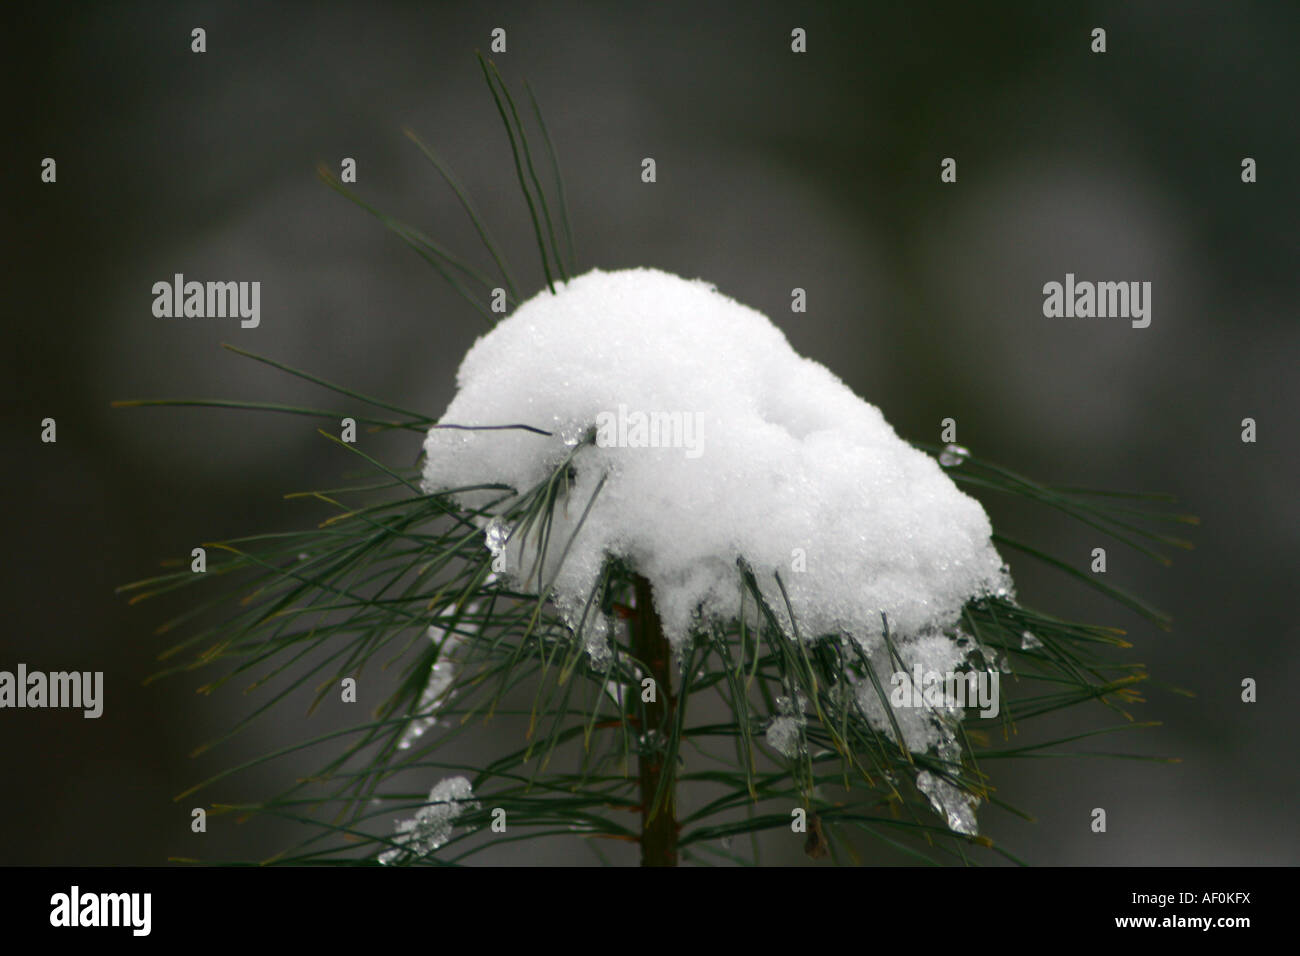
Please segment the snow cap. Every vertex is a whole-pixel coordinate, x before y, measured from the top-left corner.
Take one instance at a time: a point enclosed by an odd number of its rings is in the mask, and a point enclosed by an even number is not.
[[[959,490],[935,459],[900,439],[877,408],[860,398],[821,364],[796,354],[781,331],[764,315],[720,293],[711,284],[643,268],[585,274],[534,296],[475,343],[459,368],[458,392],[440,423],[479,426],[524,424],[553,433],[548,437],[524,430],[469,431],[434,428],[426,439],[425,489],[430,492],[485,483],[503,483],[523,492],[544,480],[573,452],[574,482],[556,511],[542,581],[554,580],[555,603],[575,622],[596,585],[605,559],[618,556],[650,581],[666,634],[680,647],[697,615],[735,620],[742,608],[738,558],[751,566],[766,600],[787,627],[790,620],[773,572],[780,573],[800,636],[849,635],[869,650],[879,650],[883,610],[893,635],[905,641],[953,627],[965,602],[988,592],[1006,594],[1010,585],[982,505]],[[517,542],[497,521],[494,550],[505,553],[505,576],[534,581],[537,533]],[[464,501],[480,507],[491,495],[477,493]],[[596,442],[573,450],[595,428]]]

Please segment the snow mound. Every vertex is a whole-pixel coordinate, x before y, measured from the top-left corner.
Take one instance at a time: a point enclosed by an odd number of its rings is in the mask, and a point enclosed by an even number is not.
[[[470,426],[527,425],[553,433],[549,437],[523,430],[430,429],[423,483],[428,492],[488,483],[504,483],[523,493],[545,479],[571,453],[574,473],[551,530],[545,562],[536,566],[539,533],[515,534],[495,521],[488,542],[513,581],[552,582],[555,603],[576,624],[608,558],[619,557],[649,579],[666,633],[680,648],[698,615],[732,621],[742,612],[738,559],[750,566],[768,603],[792,635],[786,604],[773,573],[780,574],[800,636],[850,636],[869,651],[880,650],[883,611],[892,635],[909,644],[953,627],[968,599],[1010,588],[984,509],[959,490],[935,460],[900,439],[877,408],[858,397],[824,366],[796,354],[780,330],[764,315],[719,293],[714,286],[649,269],[590,272],[531,298],[473,345],[458,372],[458,392],[439,424]],[[477,508],[501,493],[463,493],[461,502]]]

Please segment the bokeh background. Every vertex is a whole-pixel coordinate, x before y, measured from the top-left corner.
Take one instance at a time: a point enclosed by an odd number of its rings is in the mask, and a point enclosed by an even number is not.
[[[483,321],[391,233],[318,182],[313,167],[356,157],[361,195],[466,253],[478,248],[453,196],[400,131],[408,125],[439,149],[467,186],[529,292],[542,280],[505,137],[471,52],[503,26],[510,49],[495,58],[513,86],[527,78],[542,103],[563,167],[583,267],[653,266],[706,280],[774,317],[798,351],[825,363],[909,437],[935,439],[946,415],[976,452],[1050,482],[1171,492],[1202,518],[1195,549],[1167,568],[1026,505],[999,501],[991,512],[1005,530],[1085,566],[1092,546],[1108,545],[1110,580],[1173,613],[1177,629],[1166,634],[1058,574],[1012,558],[1023,599],[1068,615],[1130,627],[1136,659],[1195,699],[1151,688],[1139,717],[1164,724],[1089,747],[1182,757],[1177,765],[1098,759],[1003,762],[999,793],[1037,816],[1037,823],[986,810],[983,831],[1034,864],[1294,864],[1300,860],[1294,822],[1299,773],[1293,724],[1300,663],[1295,594],[1298,514],[1296,156],[1299,7],[1284,3],[716,4],[35,4],[9,13],[5,191],[4,505],[7,543],[0,666],[105,671],[106,713],[0,711],[0,864],[156,864],[172,856],[263,857],[297,834],[277,824],[217,825],[196,836],[175,794],[223,766],[331,725],[291,708],[223,750],[188,756],[250,707],[238,691],[196,696],[199,675],[142,685],[162,647],[159,608],[129,607],[113,590],[204,541],[313,522],[319,514],[281,495],[332,483],[352,466],[307,420],[201,409],[111,410],[112,399],[168,396],[320,401],[319,393],[219,349],[224,340],[437,415],[451,398],[456,365]],[[262,281],[262,324],[154,318],[151,285],[173,275]],[[1153,324],[1043,318],[1041,286],[1065,276],[1153,282]],[[493,863],[594,863],[581,847],[551,842],[483,857]],[[1100,709],[1055,717],[1042,734],[1108,723]],[[270,772],[247,774],[224,798],[269,796]],[[413,458],[416,439],[390,437],[367,451]],[[807,862],[793,841],[774,841],[769,861]],[[43,157],[58,159],[57,185],[38,182]],[[958,183],[940,184],[939,161],[957,158]],[[1259,680],[1259,702],[1240,702],[1241,678]],[[58,444],[38,440],[43,417],[57,418]],[[789,52],[794,26],[808,30],[808,54]],[[1091,833],[1089,811],[1107,808],[1109,832]],[[1258,160],[1259,183],[1239,181],[1244,156]],[[790,289],[808,290],[808,312],[791,314]],[[1108,53],[1089,52],[1094,26],[1108,30]],[[208,53],[189,52],[193,27],[207,29]],[[1240,421],[1258,420],[1258,444],[1240,442]],[[657,159],[658,183],[639,181],[644,156]]]

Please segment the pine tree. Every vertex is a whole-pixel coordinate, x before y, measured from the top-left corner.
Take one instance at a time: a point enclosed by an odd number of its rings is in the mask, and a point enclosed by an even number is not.
[[[608,841],[635,844],[644,866],[696,861],[760,862],[758,833],[784,831],[812,857],[859,862],[858,835],[927,859],[968,862],[977,848],[1015,858],[977,833],[976,807],[998,803],[983,765],[990,760],[1050,753],[1067,740],[1016,746],[1012,738],[1033,717],[1085,703],[1100,703],[1125,721],[1095,732],[1130,727],[1143,669],[1110,656],[1128,645],[1117,628],[1069,621],[1020,603],[1009,589],[970,599],[948,635],[965,647],[964,669],[1009,676],[998,716],[935,715],[939,746],[914,748],[890,697],[894,674],[909,669],[887,616],[881,617],[881,658],[841,635],[803,633],[780,571],[737,560],[733,576],[741,613],[695,620],[687,640],[670,641],[647,570],[622,557],[607,560],[581,606],[558,601],[554,578],[587,514],[605,482],[602,476],[589,501],[576,496],[575,462],[597,441],[593,429],[566,436],[568,452],[529,488],[494,479],[458,487],[428,488],[419,469],[387,464],[323,429],[321,434],[372,474],[357,485],[300,494],[335,511],[316,528],[240,538],[214,544],[205,575],[185,569],[126,586],[134,600],[201,585],[221,592],[162,626],[168,632],[191,625],[195,631],[168,652],[166,674],[219,666],[209,690],[253,674],[259,685],[287,675],[285,685],[236,729],[303,687],[316,686],[316,705],[333,698],[347,679],[385,690],[369,720],[293,747],[325,753],[319,771],[267,800],[218,804],[216,812],[272,815],[300,822],[304,839],[265,863],[455,864],[502,843],[550,837],[585,843],[602,860]],[[1166,497],[1050,487],[957,448],[917,442],[962,489],[977,495],[1010,495],[1059,511],[1162,561],[1156,546],[1187,543],[1153,528],[1153,522],[1195,520],[1157,508]],[[527,94],[553,176],[548,198],[515,99],[490,61],[480,57],[481,68],[506,131],[550,296],[578,274],[556,153],[531,90]],[[491,324],[493,296],[517,307],[519,288],[468,195],[432,148],[408,131],[468,214],[500,279],[448,252],[416,228],[380,213],[322,167],[324,182],[373,214],[439,272]],[[425,435],[440,431],[553,434],[534,422],[463,425],[402,408],[271,359],[233,348],[239,354],[315,384],[343,404],[331,409],[238,401],[132,400],[121,405],[201,405],[271,411]],[[1164,614],[1034,546],[994,533],[997,548],[1055,567],[1164,627]],[[449,744],[483,723],[506,727],[492,738],[497,750],[468,765],[443,758]],[[218,774],[187,793],[224,787],[243,766]]]

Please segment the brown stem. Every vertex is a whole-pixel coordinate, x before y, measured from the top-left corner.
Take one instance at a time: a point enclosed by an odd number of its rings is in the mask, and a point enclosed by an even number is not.
[[[654,608],[650,582],[638,574],[635,578],[635,615],[630,625],[634,654],[649,670],[648,676],[655,681],[654,701],[644,702],[645,723],[642,732],[648,734],[655,733],[659,745],[668,739],[675,706],[670,673],[671,648],[663,633],[662,624]],[[651,814],[663,773],[675,774],[674,766],[664,767],[662,750],[639,756],[642,866],[677,866],[677,823],[675,817],[675,781],[670,779],[662,804]],[[641,687],[634,689],[640,695]]]

